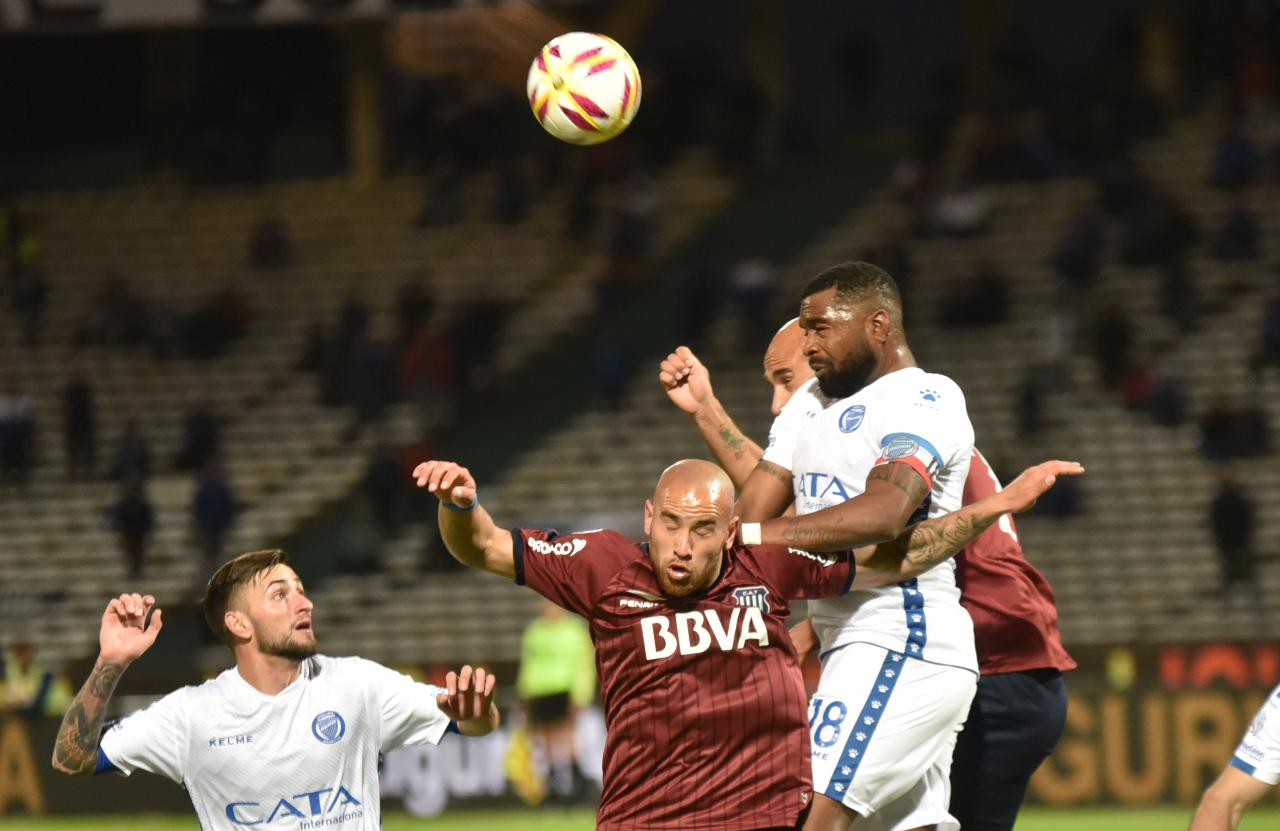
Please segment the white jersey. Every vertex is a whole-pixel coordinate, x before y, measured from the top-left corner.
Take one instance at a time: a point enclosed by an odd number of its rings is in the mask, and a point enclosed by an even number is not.
[[[871,468],[886,461],[905,462],[917,470],[931,488],[913,521],[935,517],[960,509],[975,437],[960,388],[949,378],[913,367],[890,373],[843,400],[826,400],[818,390],[816,379],[797,392],[782,413],[789,424],[799,424],[788,469],[792,472],[797,514],[804,515],[837,505],[862,493]],[[914,658],[978,671],[972,621],[960,603],[953,561],[946,561],[917,578],[894,586],[854,591],[839,598],[810,602],[810,617],[825,652],[855,642],[870,643]],[[771,437],[771,449],[785,454],[785,439]]]
[[[128,775],[141,768],[182,784],[189,793],[202,829],[306,830],[375,831],[380,828],[379,753],[400,746],[438,743],[451,722],[436,706],[438,688],[415,682],[407,676],[365,659],[318,656],[303,662],[299,678],[273,697],[252,688],[233,667],[201,685],[181,688],[115,724],[101,739],[100,766]]]
[[[1270,785],[1280,783],[1280,686],[1277,686],[1257,713],[1231,759],[1230,764],[1261,782]]]

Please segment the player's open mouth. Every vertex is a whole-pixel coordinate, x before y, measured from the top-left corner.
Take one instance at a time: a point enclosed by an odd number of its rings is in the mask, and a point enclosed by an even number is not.
[[[312,627],[311,621],[308,620],[299,622],[295,626],[295,631],[311,631]]]
[[[689,577],[690,573],[689,569],[683,566],[673,564],[668,567],[667,571],[670,578],[676,581],[687,579]]]

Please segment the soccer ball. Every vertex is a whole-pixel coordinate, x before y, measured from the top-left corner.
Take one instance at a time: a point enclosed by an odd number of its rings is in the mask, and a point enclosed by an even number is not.
[[[556,37],[544,46],[531,65],[527,81],[527,92],[532,111],[544,129],[557,138],[573,144],[589,145],[604,142],[620,134],[632,121],[640,105],[641,83],[636,64],[621,45],[606,36],[583,32],[573,32]]]

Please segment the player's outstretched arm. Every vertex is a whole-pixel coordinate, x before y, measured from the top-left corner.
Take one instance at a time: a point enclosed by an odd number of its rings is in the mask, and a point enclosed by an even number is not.
[[[1272,786],[1260,781],[1233,766],[1227,766],[1221,775],[1205,793],[1191,821],[1190,831],[1235,831],[1245,810],[1261,799],[1271,790]]]
[[[68,775],[91,775],[96,769],[99,740],[109,701],[125,669],[151,647],[162,626],[162,615],[158,608],[147,619],[155,604],[153,595],[121,594],[110,601],[103,615],[100,630],[100,654],[89,677],[66,712],[56,739],[52,760],[53,769]]]
[[[457,724],[459,732],[467,736],[484,736],[496,729],[500,723],[500,712],[493,700],[496,677],[482,668],[473,669],[468,664],[457,673],[450,671],[446,678],[446,691],[437,695],[437,703],[441,711]]]
[[[955,555],[1004,515],[1026,511],[1062,476],[1080,476],[1085,469],[1076,462],[1054,460],[1042,463],[1028,469],[1001,491],[946,515],[914,524],[895,540],[873,547],[860,548],[854,553],[859,566],[853,587],[863,588],[894,583],[913,578]]]
[[[425,488],[439,499],[438,521],[443,540],[451,555],[464,565],[514,579],[515,571],[512,537],[509,530],[498,527],[486,510],[478,503],[476,483],[470,472],[454,462],[433,460],[418,465],[412,473],[418,486]]]
[[[742,489],[763,454],[763,450],[741,431],[715,396],[708,370],[688,347],[680,346],[661,363],[659,379],[668,396],[677,407],[692,417],[704,441],[738,489]]]

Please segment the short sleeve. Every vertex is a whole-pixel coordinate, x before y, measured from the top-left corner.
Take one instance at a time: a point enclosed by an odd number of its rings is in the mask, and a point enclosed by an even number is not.
[[[637,546],[619,533],[612,531],[594,531],[562,535],[547,529],[517,528],[512,531],[516,584],[527,586],[563,608],[587,617],[612,578],[621,568],[642,555]]]
[[[1267,701],[1256,715],[1230,761],[1230,765],[1237,768],[1265,784],[1274,785],[1280,782],[1280,686],[1271,692]]]
[[[163,697],[144,709],[136,712],[111,726],[102,737],[99,746],[100,753],[99,768],[117,771],[127,776],[140,769],[163,776],[177,783],[184,782],[189,744],[187,711],[191,693],[184,688]]]
[[[438,687],[414,681],[409,676],[371,661],[359,659],[358,674],[365,678],[376,699],[380,751],[406,746],[438,744],[449,725],[451,719],[439,709],[436,697],[442,690]]]
[[[958,386],[939,376],[925,376],[917,388],[907,388],[892,410],[878,414],[874,424],[880,451],[875,465],[891,462],[905,463],[917,471],[931,489],[935,476],[944,471],[967,469],[974,448],[974,431],[966,411],[963,395]]]
[[[837,596],[849,592],[856,573],[856,563],[848,552],[832,553],[814,553],[792,548],[759,545],[755,546],[740,546],[736,555],[752,565],[753,570],[762,576],[773,590],[787,599],[817,599]]]
[[[787,470],[792,470],[794,453],[800,431],[804,424],[814,413],[818,405],[812,393],[813,385],[817,381],[811,381],[808,386],[802,387],[796,391],[772,423],[769,433],[768,443],[763,453],[762,459]]]

